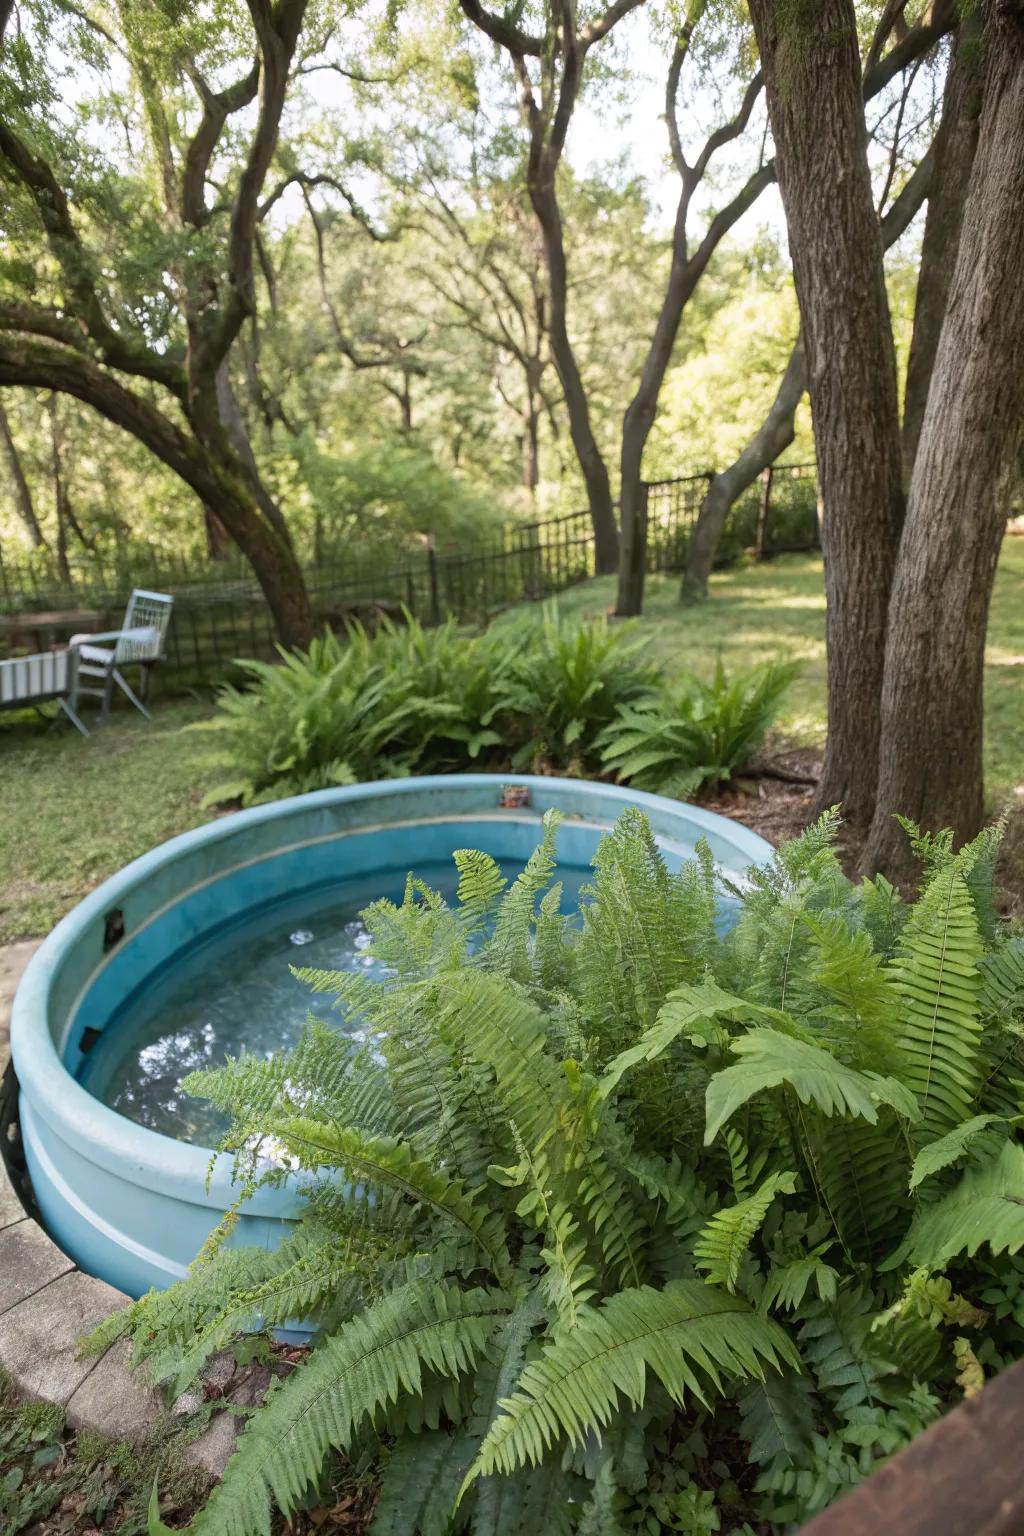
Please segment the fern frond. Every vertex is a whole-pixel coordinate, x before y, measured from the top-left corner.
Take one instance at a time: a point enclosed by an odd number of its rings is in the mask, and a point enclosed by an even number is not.
[[[566,1204],[555,1195],[549,1162],[543,1150],[532,1155],[517,1137],[520,1162],[515,1169],[490,1169],[491,1178],[504,1185],[526,1185],[526,1191],[516,1207],[516,1214],[528,1221],[545,1236],[546,1244],[539,1255],[547,1268],[541,1283],[555,1314],[566,1327],[573,1327],[578,1320],[580,1310],[595,1293],[592,1283],[596,1273],[586,1261],[587,1241],[579,1235],[579,1225]]]
[[[599,1081],[599,1095],[605,1097],[617,1088],[623,1076],[634,1066],[655,1060],[682,1035],[700,1048],[711,1042],[725,1045],[729,1035],[715,1021],[720,1018],[745,1021],[764,1016],[777,1017],[772,1010],[764,1009],[722,989],[713,979],[709,978],[696,985],[683,984],[668,994],[658,1013],[654,1024],[643,1033],[637,1043],[615,1057]]]
[[[843,1064],[820,1046],[770,1029],[756,1029],[732,1041],[730,1049],[744,1060],[715,1074],[707,1088],[705,1145],[709,1145],[732,1114],[755,1095],[786,1083],[803,1104],[814,1104],[823,1114],[859,1116],[873,1124],[877,1121],[879,1105],[888,1104],[907,1119],[916,1119],[917,1107],[911,1093],[897,1080],[871,1072],[859,1072]]]
[[[910,1155],[905,1124],[889,1111],[883,1110],[876,1125],[862,1119],[816,1118],[804,1128],[804,1152],[820,1201],[851,1263],[871,1262],[889,1250],[905,1227],[909,1203],[907,1185]]]
[[[871,1298],[858,1288],[841,1290],[833,1303],[811,1303],[800,1331],[801,1351],[819,1391],[829,1396],[837,1413],[846,1416],[864,1404],[873,1404],[879,1400],[879,1381],[893,1369],[879,1349],[871,1331]]]
[[[983,1114],[967,1120],[946,1135],[926,1145],[915,1157],[911,1171],[909,1187],[912,1192],[930,1176],[955,1163],[965,1156],[972,1141],[992,1125],[1005,1123],[1004,1117],[993,1114]]]
[[[598,1237],[606,1266],[621,1285],[638,1285],[643,1278],[642,1252],[648,1236],[644,1213],[634,1205],[628,1190],[623,1188],[612,1166],[597,1148],[589,1145],[578,1148],[574,1159],[577,1177],[576,1194],[591,1228]]]
[[[425,1204],[447,1221],[459,1225],[487,1258],[494,1274],[500,1278],[508,1269],[504,1229],[500,1213],[484,1206],[456,1180],[415,1157],[408,1143],[389,1138],[370,1138],[336,1124],[306,1117],[278,1120],[273,1127],[286,1150],[307,1169],[336,1168],[354,1177],[393,1187],[416,1202]]]
[[[404,1434],[391,1451],[384,1468],[379,1498],[368,1536],[408,1536],[413,1531],[419,1536],[446,1536],[451,1528],[451,1514],[462,1482],[475,1450],[475,1441],[467,1434],[451,1434],[441,1429]]]
[[[768,1176],[753,1194],[734,1205],[717,1211],[702,1231],[695,1246],[696,1267],[703,1271],[711,1284],[724,1284],[730,1293],[735,1292],[741,1264],[751,1243],[777,1194],[795,1192],[797,1176],[790,1172],[779,1172]]]
[[[1024,937],[1018,936],[1008,940],[983,957],[979,964],[982,980],[982,1008],[987,1017],[1003,1021],[1015,1021],[1024,1017]]]
[[[980,1075],[980,1006],[981,980],[977,966],[982,950],[973,901],[955,862],[939,870],[914,907],[904,927],[893,972],[895,984],[904,1004],[896,1039],[906,1063],[900,1075],[919,1104],[920,1116],[914,1132],[918,1147],[934,1140],[969,1118]]]
[[[985,1243],[993,1254],[1016,1254],[1024,1245],[1024,1146],[1006,1139],[997,1156],[981,1166],[968,1166],[953,1189],[931,1204],[920,1207],[903,1243],[882,1267],[889,1270],[905,1260],[930,1271],[943,1270],[955,1256],[965,1253],[972,1258]]]
[[[549,1049],[546,1015],[521,992],[510,988],[502,976],[469,971],[453,976],[445,988],[442,1010],[442,1025],[470,1057],[493,1076],[494,1090],[506,1120],[515,1123],[527,1145],[538,1145],[559,1117],[567,1096],[565,1078]]]
[[[581,908],[582,928],[577,947],[577,969],[580,1004],[603,1059],[615,1053],[652,1024],[667,994],[682,981],[695,980],[704,973],[706,957],[715,946],[714,907],[706,888],[706,869],[699,879],[669,873],[645,816],[632,808],[624,813],[610,835],[602,840],[594,857],[594,883],[584,890]]]
[[[768,1159],[768,1150],[760,1149],[752,1155],[745,1139],[734,1127],[728,1127],[722,1134],[729,1160],[731,1184],[734,1196],[737,1202],[745,1200],[753,1191],[753,1186],[761,1174]]]
[[[544,815],[542,822],[542,839],[530,856],[525,867],[505,894],[497,913],[491,937],[481,950],[481,963],[520,982],[528,982],[531,974],[530,946],[535,922],[537,899],[550,883],[556,863],[557,831],[563,818],[560,812],[550,809]]]
[[[745,1386],[737,1401],[742,1415],[740,1433],[749,1445],[749,1460],[770,1471],[806,1465],[812,1453],[814,1422],[810,1385],[805,1377],[791,1370],[767,1373],[762,1381],[752,1381]]]
[[[557,1337],[524,1371],[515,1395],[503,1403],[504,1412],[494,1423],[467,1478],[467,1484],[479,1476],[537,1462],[562,1437],[578,1445],[589,1431],[600,1431],[609,1422],[621,1394],[634,1408],[644,1401],[648,1369],[658,1377],[674,1402],[681,1403],[688,1392],[705,1402],[708,1389],[721,1390],[721,1375],[762,1377],[767,1368],[799,1362],[784,1332],[726,1293],[696,1281],[676,1281],[659,1291],[647,1287],[622,1291],[588,1312],[572,1334]]]
[[[826,1242],[808,1254],[772,1269],[760,1298],[760,1309],[766,1313],[776,1306],[794,1312],[799,1309],[812,1283],[820,1300],[828,1303],[835,1299],[840,1274],[820,1257],[832,1245]]]
[[[317,1478],[328,1448],[347,1448],[356,1429],[403,1394],[419,1395],[426,1371],[454,1379],[467,1373],[483,1355],[496,1328],[510,1308],[501,1293],[414,1284],[392,1292],[346,1324],[339,1334],[325,1341],[304,1365],[269,1394],[261,1411],[250,1422],[194,1528],[202,1536],[270,1536],[272,1499],[286,1516],[292,1514]]]
[[[476,923],[481,922],[495,907],[507,884],[499,865],[490,855],[478,850],[461,849],[454,851],[452,857],[460,877],[457,892],[458,900],[464,912]]]

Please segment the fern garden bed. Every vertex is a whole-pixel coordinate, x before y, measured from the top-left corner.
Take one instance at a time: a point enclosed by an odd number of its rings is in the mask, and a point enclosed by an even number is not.
[[[241,1189],[303,1169],[310,1194],[305,1218],[276,1253],[211,1245],[185,1283],[144,1299],[104,1330],[129,1333],[137,1363],[178,1394],[211,1354],[245,1331],[305,1316],[320,1325],[316,1346],[252,1419],[195,1529],[252,1536],[317,1500],[339,1457],[380,1467],[374,1536],[456,1533],[784,1531],[810,1517],[1024,1350],[1024,1148],[1019,1133],[1024,941],[997,926],[990,899],[997,832],[954,855],[947,840],[916,839],[928,875],[920,899],[907,905],[883,879],[851,885],[835,857],[836,818],[825,817],[754,877],[733,932],[718,932],[716,874],[706,851],[676,875],[666,871],[642,816],[631,811],[601,845],[578,923],[559,914],[554,875],[557,822],[510,889],[486,855],[462,855],[457,904],[411,886],[403,906],[376,903],[365,918],[390,978],[308,973],[316,1010],[357,1010],[366,1040],[354,1056],[337,1033],[317,1023],[286,1060],[242,1060],[190,1084],[230,1113]]]

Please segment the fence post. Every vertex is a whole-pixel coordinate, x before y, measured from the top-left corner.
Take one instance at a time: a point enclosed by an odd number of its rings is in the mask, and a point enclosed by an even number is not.
[[[436,551],[432,540],[427,545],[427,556],[429,585],[430,619],[433,625],[440,625],[440,608],[437,563]]]
[[[771,489],[774,471],[774,466],[770,463],[761,473],[761,493],[759,505],[755,544],[755,558],[760,561],[765,558],[766,537],[770,508]]]

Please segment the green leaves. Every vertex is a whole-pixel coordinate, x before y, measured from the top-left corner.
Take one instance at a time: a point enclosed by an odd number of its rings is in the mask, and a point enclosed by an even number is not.
[[[714,861],[705,844],[689,868],[670,874],[645,817],[630,810],[600,846],[579,925],[560,917],[555,817],[511,888],[488,855],[460,851],[458,904],[410,878],[404,903],[376,902],[366,913],[372,945],[389,969],[383,982],[309,972],[305,981],[359,1020],[366,1042],[358,1051],[326,1025],[312,1025],[295,1051],[266,1063],[245,1057],[195,1081],[232,1115],[241,1171],[259,1182],[258,1149],[269,1137],[310,1181],[308,1213],[276,1254],[222,1247],[181,1286],[136,1303],[125,1326],[152,1372],[177,1386],[245,1329],[305,1316],[323,1332],[308,1361],[269,1393],[200,1524],[220,1536],[263,1536],[275,1503],[287,1516],[307,1494],[329,1449],[381,1439],[384,1477],[375,1530],[522,1536],[535,1530],[628,1530],[647,1513],[691,1523],[715,1516],[700,1483],[706,1464],[727,1457],[739,1493],[734,1515],[750,1527],[801,1520],[933,1417],[957,1366],[937,1326],[977,1329],[975,1361],[1002,1358],[1016,1346],[1018,1266],[1003,1258],[996,1278],[967,1268],[982,1247],[994,1258],[1024,1251],[1024,1147],[1016,1116],[1017,955],[1007,944],[992,951],[1007,963],[988,966],[972,914],[985,892],[965,884],[963,855],[937,841],[922,911],[880,886],[858,895],[837,864],[830,816],[752,877],[735,931],[717,935]],[[736,1400],[757,1479],[739,1475],[735,1414],[708,1414],[698,1447],[678,1412],[717,1393]],[[651,1500],[648,1472],[669,1445],[680,1488]],[[931,1108],[933,1135],[922,1141],[913,1082]],[[934,1128],[964,1101],[972,1107],[939,1135]],[[985,1019],[983,1090],[975,1015]],[[956,1293],[941,1268],[956,1262]]]
[[[744,1060],[714,1075],[707,1089],[705,1145],[709,1145],[734,1112],[758,1093],[786,1084],[803,1104],[812,1105],[826,1115],[858,1116],[873,1124],[877,1121],[879,1105],[889,1105],[905,1118],[915,1120],[918,1109],[912,1094],[897,1080],[845,1066],[821,1047],[770,1029],[756,1029],[732,1042],[730,1050]]]
[[[799,668],[792,664],[769,663],[727,679],[719,660],[711,685],[687,673],[655,695],[621,711],[601,736],[602,762],[622,780],[631,780],[640,788],[683,796],[707,781],[724,780],[753,757]]]
[[[939,870],[907,918],[892,975],[904,1003],[896,1039],[907,1064],[901,1076],[919,1103],[920,1117],[914,1134],[921,1147],[969,1118],[980,1075],[979,1045],[981,1030],[979,1007],[982,985],[977,963],[983,953],[972,896],[956,862]]]
[[[734,1205],[717,1211],[700,1234],[694,1248],[696,1265],[712,1284],[724,1284],[731,1293],[735,1291],[742,1261],[753,1238],[760,1227],[776,1195],[780,1193],[792,1194],[796,1188],[796,1175],[790,1172],[770,1174],[752,1195]]]
[[[599,1095],[604,1098],[617,1089],[624,1075],[638,1064],[653,1061],[682,1035],[698,1047],[705,1047],[711,1040],[722,1044],[728,1037],[716,1021],[720,1018],[747,1020],[771,1012],[723,990],[710,978],[699,985],[682,985],[671,992],[660,1009],[655,1024],[645,1031],[637,1043],[617,1056],[610,1064],[599,1083]]]
[[[1016,1254],[1024,1245],[1024,1148],[1017,1142],[1005,1141],[997,1156],[981,1166],[968,1167],[954,1188],[934,1203],[920,1208],[904,1241],[883,1267],[889,1270],[906,1261],[931,1271],[944,1269],[952,1258],[963,1253],[972,1258],[984,1244],[995,1254]]]
[[[502,1404],[504,1412],[493,1424],[470,1471],[467,1483],[480,1476],[539,1461],[560,1438],[578,1446],[589,1431],[600,1431],[609,1423],[621,1395],[635,1408],[645,1400],[647,1370],[657,1376],[674,1402],[681,1404],[688,1393],[704,1402],[709,1386],[720,1391],[722,1375],[759,1377],[782,1362],[797,1365],[797,1354],[780,1328],[754,1314],[743,1301],[696,1281],[676,1281],[659,1292],[649,1287],[621,1291],[598,1308],[589,1308],[572,1334],[557,1336],[539,1358],[526,1366],[515,1394]]]
[[[925,1146],[915,1157],[912,1167],[909,1188],[913,1191],[930,1176],[961,1159],[966,1153],[971,1142],[993,1124],[1005,1123],[1002,1116],[991,1114],[984,1114],[965,1121],[945,1136]]]
[[[270,1536],[271,1496],[286,1516],[297,1508],[309,1487],[315,1484],[328,1448],[345,1449],[360,1425],[404,1394],[419,1394],[428,1371],[441,1377],[458,1377],[479,1360],[510,1305],[501,1294],[415,1282],[393,1291],[348,1323],[339,1334],[323,1343],[302,1369],[294,1372],[269,1394],[263,1408],[251,1421],[194,1529],[205,1536]]]

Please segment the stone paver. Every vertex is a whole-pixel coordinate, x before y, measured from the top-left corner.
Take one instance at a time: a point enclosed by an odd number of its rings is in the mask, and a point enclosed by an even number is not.
[[[22,975],[29,961],[42,942],[41,937],[0,946],[0,1072],[5,1067],[9,1056],[9,1041],[10,1017],[15,991]]]
[[[203,1471],[211,1478],[220,1478],[229,1459],[234,1450],[237,1438],[245,1421],[225,1410],[214,1417],[203,1435],[185,1448],[182,1454],[185,1461]]]
[[[76,1346],[83,1335],[128,1300],[120,1292],[81,1272],[24,1211],[0,1159],[0,1365],[24,1395],[65,1406],[69,1426],[139,1443],[165,1411],[160,1394],[147,1384],[142,1373],[128,1369],[128,1344],[121,1340],[98,1358],[76,1359]],[[203,1435],[184,1450],[184,1459],[214,1478],[221,1476],[243,1421],[226,1410],[214,1417]],[[0,947],[0,1074],[9,1059],[10,1016],[14,995],[25,968],[42,941],[36,938]],[[224,1387],[233,1371],[233,1360],[227,1355],[210,1363],[211,1385]]]
[[[41,1290],[51,1282],[74,1268],[72,1261],[56,1246],[35,1222],[25,1219],[0,1230],[0,1315]]]
[[[78,1341],[108,1315],[126,1303],[128,1298],[103,1282],[72,1270],[0,1316],[0,1361],[24,1395],[64,1405],[97,1366],[97,1357],[75,1358]]]
[[[88,1429],[112,1438],[137,1442],[143,1440],[162,1413],[163,1406],[159,1393],[147,1385],[141,1372],[132,1372],[128,1366],[128,1341],[119,1341],[110,1348],[67,1401],[67,1423],[74,1429]]]

